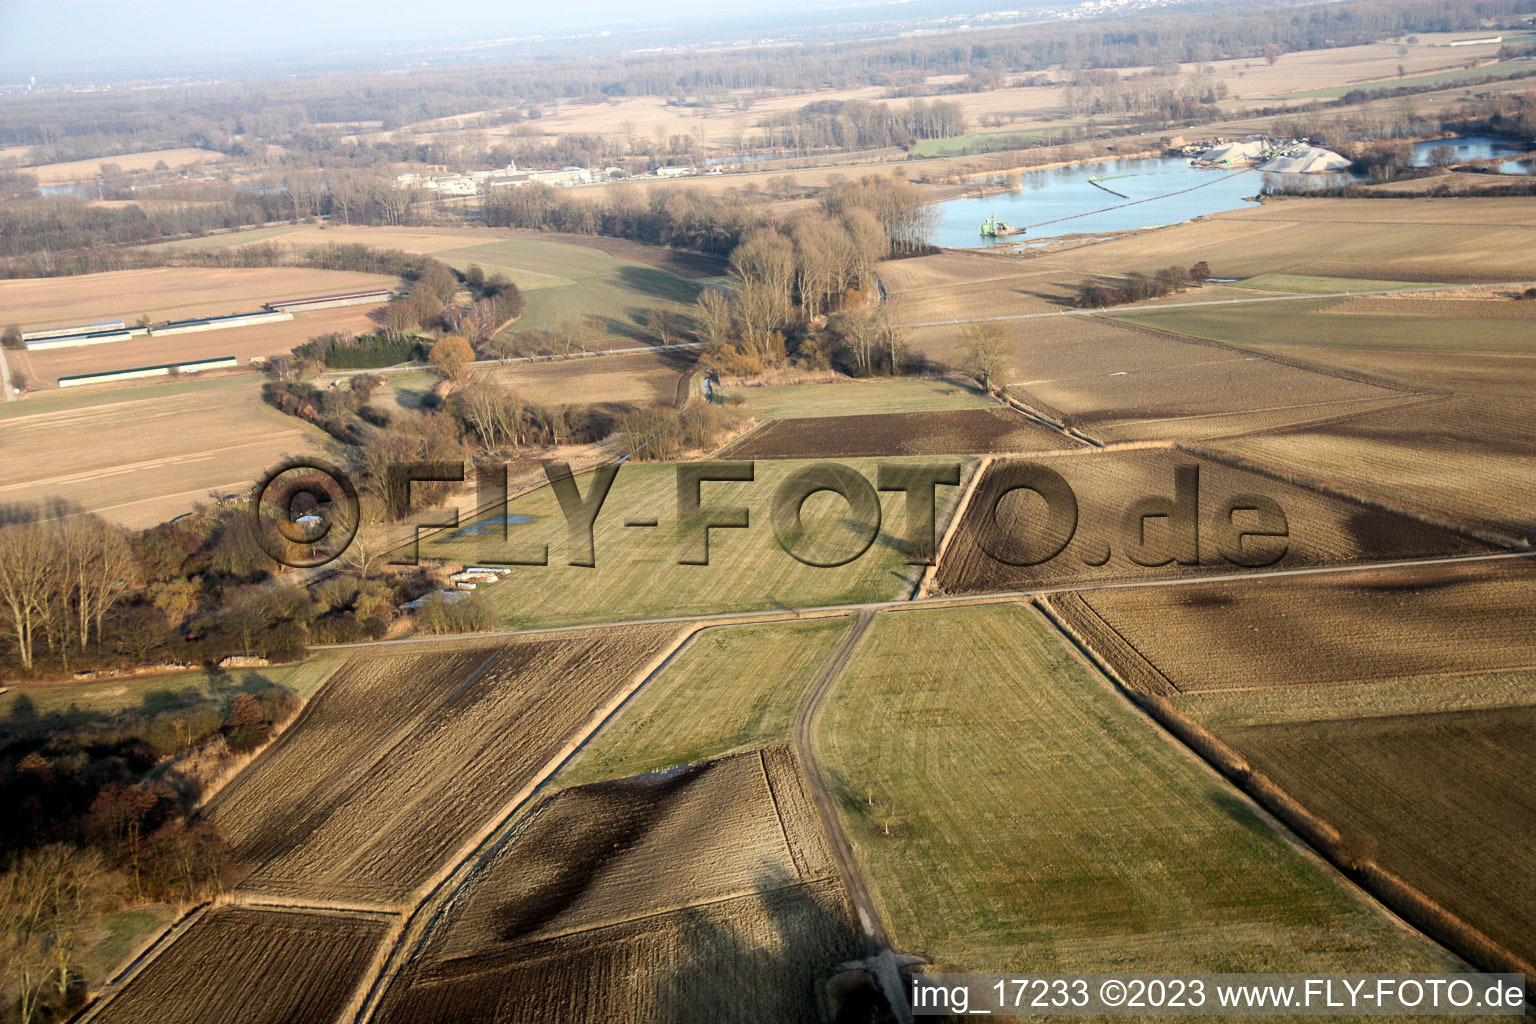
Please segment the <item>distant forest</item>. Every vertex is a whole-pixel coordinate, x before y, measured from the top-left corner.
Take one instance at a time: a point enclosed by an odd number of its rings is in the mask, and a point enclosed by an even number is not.
[[[239,156],[258,138],[325,155],[328,167],[351,159],[339,132],[324,126],[347,122],[380,122],[386,131],[432,119],[495,110],[504,121],[538,117],[538,104],[643,95],[666,97],[680,103],[729,103],[729,93],[745,90],[768,94],[874,85],[905,96],[928,75],[971,75],[962,88],[994,88],[1002,75],[1045,70],[1154,66],[1359,44],[1412,33],[1476,30],[1487,20],[1503,20],[1536,11],[1536,0],[1352,0],[1325,5],[1201,4],[1139,17],[1069,24],[1051,23],[976,34],[847,42],[835,45],[638,56],[593,61],[561,60],[399,74],[313,75],[273,81],[189,86],[158,91],[152,108],[133,90],[25,95],[0,99],[0,147],[32,147],[25,164],[100,157],[193,145]]]

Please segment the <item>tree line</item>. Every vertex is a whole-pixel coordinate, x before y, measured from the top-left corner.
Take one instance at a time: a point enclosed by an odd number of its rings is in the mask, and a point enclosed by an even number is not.
[[[737,246],[746,233],[763,221],[765,215],[761,205],[741,198],[683,188],[651,191],[643,200],[635,191],[620,188],[598,199],[572,196],[570,192],[537,183],[521,187],[495,190],[485,197],[482,206],[484,220],[491,227],[512,227],[601,235],[690,250],[724,258]]]
[[[940,101],[931,103],[915,98],[904,107],[858,100],[833,100],[817,101],[781,114],[768,116],[759,122],[758,143],[761,148],[796,153],[808,153],[826,149],[862,149],[910,146],[914,141],[963,135],[966,127],[965,111],[956,103]]]
[[[345,224],[397,225],[403,223],[415,197],[410,191],[397,189],[389,177],[318,172],[269,181],[259,190],[229,186],[212,186],[154,191],[149,199],[128,194],[135,201],[123,206],[105,206],[74,194],[0,201],[0,276],[42,276],[25,272],[9,272],[9,265],[45,267],[63,254],[114,247],[135,246],[261,224],[323,217]]]
[[[1204,260],[1188,268],[1172,266],[1161,269],[1150,275],[1135,272],[1127,273],[1118,283],[1106,284],[1093,279],[1082,281],[1073,304],[1079,308],[1101,308],[1159,298],[1176,293],[1190,286],[1200,286],[1212,276],[1210,268]]]
[[[446,117],[514,108],[525,118],[551,102],[597,102],[625,96],[663,96],[677,102],[722,102],[730,93],[772,94],[879,84],[898,92],[934,75],[968,75],[981,85],[1000,85],[1008,75],[1051,69],[1117,68],[1262,57],[1271,52],[1355,45],[1413,33],[1478,30],[1485,23],[1501,24],[1534,10],[1532,0],[1349,0],[1336,4],[1275,6],[1258,2],[1144,13],[1110,20],[1021,26],[992,32],[753,48],[742,52],[670,52],[649,57],[572,53],[496,66],[415,70],[405,74],[368,72],[178,87],[162,91],[151,108],[133,91],[106,90],[88,94],[37,93],[0,98],[0,147],[29,146],[28,165],[192,145],[240,156],[255,153],[262,139],[284,143],[312,138],[343,148],[346,132],[320,126],[349,122],[380,122],[385,132]]]

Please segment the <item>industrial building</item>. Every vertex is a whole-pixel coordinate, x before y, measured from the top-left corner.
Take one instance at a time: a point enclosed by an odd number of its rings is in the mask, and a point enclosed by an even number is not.
[[[389,300],[392,294],[389,288],[377,288],[356,291],[280,300],[264,303],[265,309],[290,313],[354,305],[383,303]]]
[[[265,311],[174,321],[150,327],[148,333],[154,337],[236,327],[292,319],[292,313],[285,310]]]
[[[176,373],[191,374],[219,368],[231,368],[239,365],[236,356],[226,356],[186,362],[62,377],[57,380],[60,388],[160,376],[169,376]]]
[[[87,324],[34,329],[21,332],[22,341],[28,341],[75,335],[84,335],[112,330],[124,330],[127,324],[122,320],[104,320]]]
[[[129,330],[120,327],[89,331],[82,333],[62,334],[30,339],[23,335],[25,349],[30,352],[54,349],[79,347],[131,339],[135,333],[143,333],[143,329]]]

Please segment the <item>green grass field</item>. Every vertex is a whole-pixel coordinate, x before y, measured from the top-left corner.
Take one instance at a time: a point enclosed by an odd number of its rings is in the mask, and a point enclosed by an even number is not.
[[[814,739],[857,857],[898,951],[928,956],[937,966],[978,970],[1299,971],[1445,970],[1451,959],[1426,940],[1397,925],[1273,831],[1240,795],[1085,670],[1029,606],[1008,604],[918,612],[881,613],[857,648],[818,716]]]
[[[437,253],[436,257],[461,271],[473,263],[489,271],[501,271],[525,291],[526,307],[522,316],[508,330],[549,329],[566,320],[576,321],[588,316],[602,316],[617,333],[639,334],[647,310],[659,306],[679,311],[693,303],[702,288],[701,283],[652,266],[624,261],[590,247],[538,239],[516,238]]]
[[[1435,287],[1435,282],[1417,282],[1357,279],[1275,273],[1258,276],[1235,282],[1234,287],[1271,291],[1311,294],[1326,294],[1423,287]]]
[[[970,384],[946,380],[928,380],[913,378],[849,380],[820,384],[729,388],[724,392],[728,398],[740,398],[744,404],[738,408],[746,415],[760,420],[905,412],[916,412],[995,407],[997,403],[974,389]]]
[[[308,229],[304,224],[289,224],[227,232],[174,241],[148,244],[138,247],[147,250],[173,250],[186,251],[229,247],[247,243],[268,240]]]
[[[576,785],[639,774],[787,740],[805,692],[851,624],[847,615],[813,620],[714,627],[700,632],[662,675],[650,683],[586,746],[558,780],[562,785]]]
[[[1000,151],[1024,147],[1039,141],[1044,137],[1044,132],[1030,131],[993,134],[981,134],[933,139],[923,139],[914,143],[911,151],[914,156],[926,158],[931,157],[948,157]]]
[[[234,374],[225,376],[188,375],[157,378],[144,382],[62,389],[54,388],[29,394],[20,401],[0,402],[0,419],[74,410],[95,406],[153,398],[167,398],[198,392],[217,392],[221,390],[257,386],[260,379],[248,374]]]
[[[1536,705],[1536,671],[1518,670],[1453,676],[1410,677],[1363,682],[1190,693],[1173,698],[1181,711],[1206,726],[1215,729],[1256,725],[1436,713]]]
[[[1261,350],[1274,346],[1290,350],[1373,349],[1401,351],[1442,352],[1453,346],[1456,353],[1525,355],[1530,352],[1531,320],[1521,317],[1473,317],[1455,315],[1454,306],[1448,303],[1445,315],[1437,316],[1405,311],[1402,315],[1334,313],[1325,308],[1340,300],[1326,299],[1272,304],[1179,309],[1115,316],[1150,327]]]
[[[1374,92],[1390,91],[1402,87],[1416,88],[1428,86],[1452,87],[1466,83],[1525,77],[1536,73],[1536,58],[1519,58],[1492,65],[1404,77],[1385,81],[1292,92],[1285,95],[1291,98],[1338,98],[1355,91]]]
[[[781,549],[770,523],[769,510],[774,490],[805,462],[758,461],[755,482],[703,483],[703,505],[748,507],[749,528],[710,530],[709,565],[679,565],[677,467],[670,464],[625,464],[620,470],[594,527],[596,569],[569,565],[566,523],[549,487],[513,499],[506,508],[454,531],[445,531],[422,544],[422,555],[471,565],[496,557],[497,551],[548,544],[550,565],[517,567],[509,576],[475,594],[501,624],[515,628],[765,609],[786,609],[894,599],[909,592],[915,569],[905,564],[905,498],[895,491],[882,494],[882,530],[867,551],[851,563],[833,569],[804,565]],[[832,493],[821,493],[806,500],[803,511],[804,535],[814,557],[824,561],[857,549],[846,502]],[[959,489],[955,487],[938,488],[940,532]],[[875,460],[849,460],[844,463],[874,481]],[[504,514],[531,518],[510,527],[506,542],[496,524]],[[655,527],[625,527],[631,519],[656,519]],[[590,476],[578,478],[584,496],[590,490]]]
[[[341,652],[319,652],[294,665],[222,670],[201,669],[153,675],[61,684],[15,685],[0,700],[0,706],[6,709],[8,725],[14,726],[27,715],[101,716],[121,711],[161,712],[232,699],[236,692],[253,692],[277,686],[307,700],[345,659]],[[18,718],[18,701],[26,711]]]

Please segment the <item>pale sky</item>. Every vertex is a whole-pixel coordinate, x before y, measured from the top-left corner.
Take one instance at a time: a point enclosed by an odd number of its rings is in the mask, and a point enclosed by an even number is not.
[[[641,5],[628,0],[563,0],[555,4],[524,1],[438,3],[431,0],[45,0],[0,0],[0,81],[22,80],[32,69],[102,60],[113,64],[153,62],[156,58],[196,56],[216,60],[220,54],[254,55],[368,50],[432,42],[487,39],[631,23],[642,17],[647,25],[679,24],[706,16],[715,21],[732,15],[849,5],[835,0],[734,0],[726,6],[715,0],[661,0]],[[177,67],[167,66],[164,75],[177,75]]]

